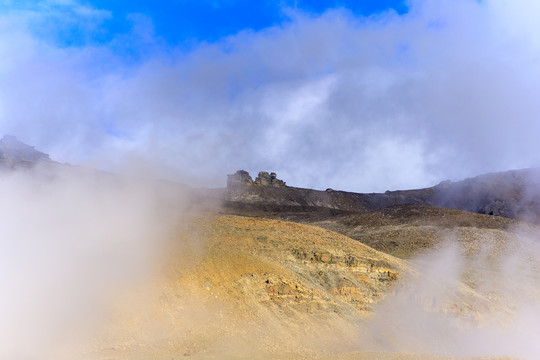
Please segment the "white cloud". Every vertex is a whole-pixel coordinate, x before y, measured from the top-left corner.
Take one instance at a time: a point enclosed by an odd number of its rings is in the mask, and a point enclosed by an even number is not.
[[[201,44],[186,54],[162,44],[148,24],[108,43],[74,47],[59,47],[49,39],[39,37],[25,22],[47,23],[47,14],[38,11],[3,14],[0,19],[3,29],[0,51],[4,60],[0,66],[0,132],[13,133],[64,161],[100,163],[102,167],[113,168],[127,158],[145,159],[160,175],[205,185],[224,186],[225,174],[243,168],[252,171],[274,170],[291,185],[322,188],[333,187],[356,191],[366,191],[427,186],[449,177],[455,179],[488,171],[538,165],[540,152],[535,137],[540,106],[534,97],[540,87],[539,54],[534,17],[537,7],[530,1],[413,1],[409,15],[390,13],[359,19],[344,10],[333,10],[319,16],[308,16],[289,9],[291,20],[283,25],[258,32],[242,32],[212,44]],[[127,60],[115,51],[120,43],[131,48],[140,41],[142,61]],[[89,24],[98,24],[106,13],[88,8],[82,12]],[[56,8],[73,14],[80,4]],[[91,38],[94,26],[84,28]]]

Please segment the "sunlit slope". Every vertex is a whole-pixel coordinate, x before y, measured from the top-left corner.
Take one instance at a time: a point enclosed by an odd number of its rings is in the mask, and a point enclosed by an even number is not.
[[[371,358],[394,359],[433,358],[384,352],[370,353],[365,351],[380,343],[402,345],[390,336],[384,321],[374,337],[370,323],[373,312],[382,310],[376,304],[392,295],[409,296],[410,286],[401,287],[400,279],[408,278],[437,289],[441,294],[450,291],[454,294],[433,308],[432,293],[419,296],[414,289],[412,296],[426,311],[448,313],[468,320],[476,318],[478,313],[496,305],[463,284],[447,289],[433,271],[423,272],[421,267],[380,252],[347,237],[321,228],[281,221],[233,216],[206,215],[186,220],[172,241],[165,263],[149,286],[119,299],[110,324],[100,332],[88,356],[93,359],[176,359],[186,357],[197,359],[319,359]]]
[[[322,220],[309,221],[311,224],[339,232],[383,252],[412,261],[416,266],[409,265],[421,273],[428,273],[423,264],[427,262],[432,264],[439,263],[448,270],[457,266],[455,279],[471,288],[478,294],[493,302],[492,306],[516,307],[516,300],[527,299],[531,302],[537,302],[540,297],[540,269],[539,265],[540,253],[539,237],[540,229],[536,225],[502,217],[471,213],[460,210],[439,208],[427,205],[406,204],[386,208],[363,214],[342,215]],[[451,261],[447,259],[436,260],[442,249],[449,246],[454,248],[456,259]]]
[[[159,358],[170,359],[170,355],[211,356],[246,356],[250,358],[256,354],[264,354],[264,358],[278,357],[309,358],[354,348],[358,336],[356,326],[386,294],[406,267],[402,261],[374,250],[345,236],[315,227],[279,221],[231,216],[210,216],[196,218],[182,226],[171,247],[168,263],[151,291],[146,289],[132,296],[131,301],[121,300],[114,318],[116,322],[104,331],[93,354],[100,358]],[[145,304],[133,300],[138,296],[147,300]]]
[[[356,315],[371,311],[371,305],[379,300],[392,282],[398,278],[403,265],[400,260],[379,252],[339,234],[310,226],[278,221],[230,216],[222,216],[209,220],[203,220],[198,223],[201,237],[207,240],[200,263],[183,277],[187,285],[206,281],[218,294],[223,288],[223,295],[233,299],[245,301],[249,291],[259,293],[255,301],[286,311],[291,315],[305,312],[320,316],[338,313]],[[226,290],[224,283],[234,285]]]

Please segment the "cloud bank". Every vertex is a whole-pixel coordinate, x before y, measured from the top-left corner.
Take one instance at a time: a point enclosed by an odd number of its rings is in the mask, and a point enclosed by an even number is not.
[[[113,15],[105,9],[94,9],[74,1],[48,2],[7,9],[0,16],[0,132],[13,134],[62,161],[116,170],[126,168],[197,185],[224,186],[226,174],[238,169],[275,171],[292,186],[331,188],[364,192],[428,186],[448,178],[457,179],[485,172],[538,165],[540,151],[536,136],[540,127],[537,119],[540,109],[536,94],[540,88],[538,18],[540,7],[532,1],[417,0],[410,3],[408,14],[389,12],[369,17],[358,17],[344,9],[332,9],[316,16],[284,8],[289,19],[280,25],[257,32],[244,31],[211,43],[197,43],[188,51],[165,43],[153,30],[151,20],[140,14],[132,14],[133,29],[106,42],[99,42],[100,23]],[[74,44],[57,40],[75,32],[79,36]]]

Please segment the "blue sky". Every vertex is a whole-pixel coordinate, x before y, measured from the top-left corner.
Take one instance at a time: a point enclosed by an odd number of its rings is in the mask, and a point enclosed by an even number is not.
[[[328,187],[363,192],[425,187],[446,179],[456,180],[486,172],[540,165],[539,119],[540,59],[540,4],[532,0],[411,0],[406,2],[364,1],[177,1],[0,0],[0,132],[14,135],[61,161],[116,171],[133,171],[202,186],[224,186],[227,174],[242,168],[252,173],[274,171],[290,185],[323,189]]]
[[[366,0],[362,1],[340,0],[263,0],[259,1],[241,0],[159,0],[155,1],[141,0],[128,1],[118,0],[93,0],[86,3],[95,8],[105,9],[111,12],[111,18],[103,23],[103,33],[101,39],[105,41],[119,33],[128,32],[133,23],[129,19],[135,14],[143,15],[152,21],[156,35],[162,38],[170,44],[179,45],[189,41],[214,41],[222,37],[234,34],[243,30],[258,31],[290,20],[287,14],[288,10],[294,10],[314,15],[320,15],[329,9],[338,8],[345,8],[355,15],[367,16],[392,9],[399,13],[404,13],[407,9],[405,1],[395,0]]]

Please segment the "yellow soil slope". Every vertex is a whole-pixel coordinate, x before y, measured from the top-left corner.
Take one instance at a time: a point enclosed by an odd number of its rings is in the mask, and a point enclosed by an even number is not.
[[[357,337],[356,326],[385,295],[404,268],[402,261],[374,250],[345,236],[315,227],[279,221],[231,216],[208,216],[193,219],[182,226],[170,249],[168,264],[161,272],[152,289],[142,289],[127,300],[120,300],[113,324],[103,331],[91,355],[99,358],[116,359],[174,359],[184,356],[199,358],[312,358],[354,349]]]
[[[385,296],[399,290],[397,280],[406,275],[425,277],[401,260],[380,252],[347,237],[321,228],[281,221],[233,216],[206,215],[189,219],[179,229],[168,250],[167,259],[149,285],[119,299],[113,312],[111,323],[100,332],[93,347],[87,354],[91,359],[282,359],[446,359],[439,357],[378,352],[378,353],[359,352],[366,329],[366,320]],[[457,314],[475,312],[477,306],[484,306],[486,301],[467,287],[460,285],[458,304],[443,304],[444,308],[452,305]],[[392,340],[382,328],[382,340],[387,344]]]

